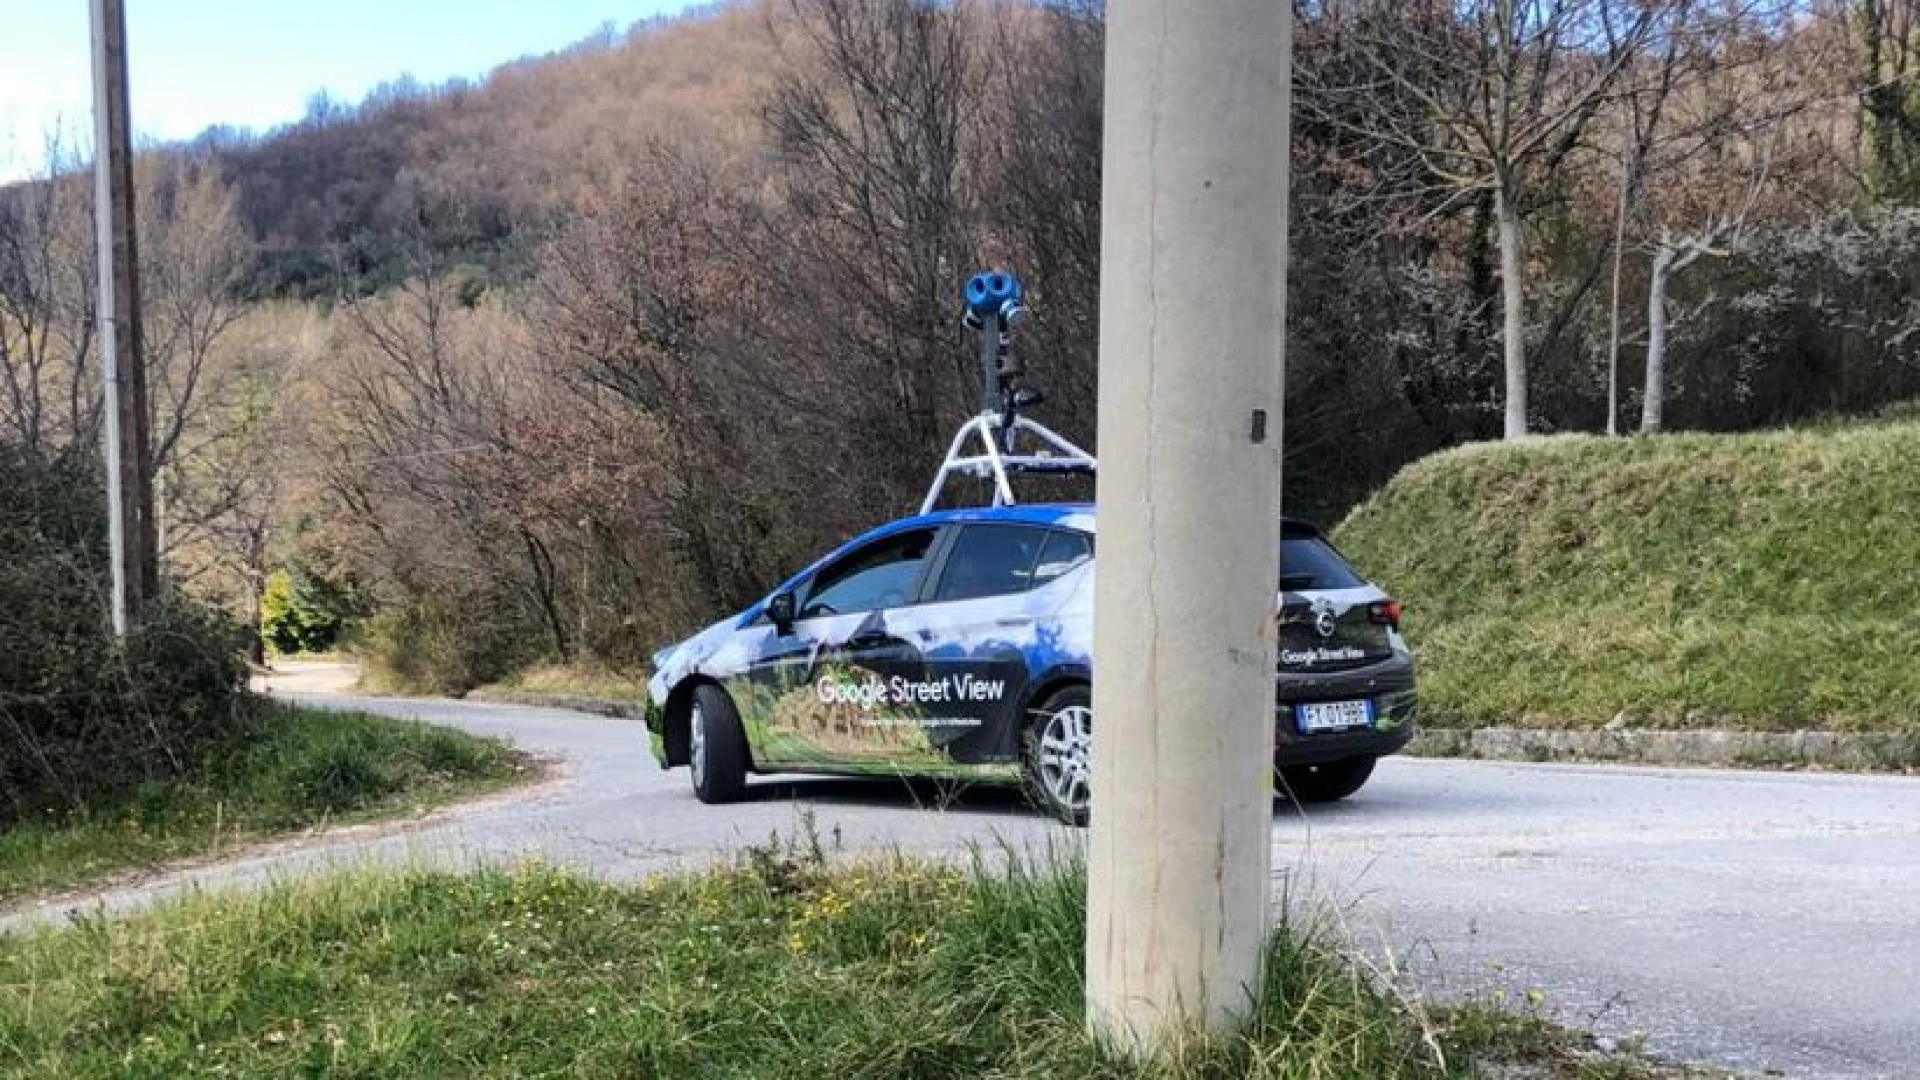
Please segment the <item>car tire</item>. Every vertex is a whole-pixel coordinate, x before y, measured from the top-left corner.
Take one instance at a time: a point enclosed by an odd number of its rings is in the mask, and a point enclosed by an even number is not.
[[[1289,766],[1278,769],[1282,794],[1290,797],[1297,803],[1322,803],[1339,801],[1357,792],[1369,780],[1378,758],[1362,756],[1316,765]]]
[[[736,708],[724,690],[714,685],[701,685],[694,690],[689,718],[689,762],[694,793],[703,803],[718,804],[737,801],[744,792],[749,761],[748,748]]]
[[[1074,684],[1054,692],[1032,713],[1025,733],[1027,785],[1030,797],[1040,808],[1067,823],[1081,828],[1088,824],[1091,794],[1089,769],[1092,716],[1090,687]]]

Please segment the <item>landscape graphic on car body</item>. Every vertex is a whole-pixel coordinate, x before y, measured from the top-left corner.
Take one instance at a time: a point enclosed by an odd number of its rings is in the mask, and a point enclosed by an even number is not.
[[[860,536],[791,578],[759,603],[656,655],[646,714],[655,754],[665,767],[692,766],[696,791],[712,802],[735,797],[746,772],[814,772],[1024,782],[1051,812],[1082,822],[1087,814],[1086,763],[1092,735],[1091,697],[1096,515],[1089,504],[1039,504],[938,511],[887,524]],[[1411,736],[1415,703],[1411,654],[1398,631],[1399,606],[1352,571],[1311,524],[1284,522],[1276,605],[1280,661],[1276,674],[1275,763],[1281,789],[1305,800],[1343,797],[1363,784],[1375,758],[1399,750]]]

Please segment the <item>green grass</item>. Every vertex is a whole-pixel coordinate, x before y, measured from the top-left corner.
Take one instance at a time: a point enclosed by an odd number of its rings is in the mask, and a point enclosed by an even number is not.
[[[183,857],[211,854],[234,844],[318,826],[433,805],[498,787],[530,775],[528,762],[505,744],[411,721],[256,701],[247,703],[255,715],[246,738],[213,749],[181,780],[147,785],[125,797],[82,811],[60,811],[0,827],[0,901],[97,880],[125,870]]]
[[[1207,1077],[1223,1078],[1466,1077],[1485,1059],[1541,1061],[1550,1077],[1656,1076],[1643,1061],[1593,1056],[1580,1037],[1487,1007],[1436,1012],[1394,994],[1311,936],[1283,930],[1271,942],[1266,1004],[1245,1037],[1184,1040],[1164,1062],[1129,1066],[1103,1055],[1083,1034],[1081,998],[1084,880],[1076,868],[985,873],[901,860],[829,868],[767,848],[731,868],[626,887],[597,884],[534,865],[480,873],[334,877],[242,897],[192,897],[128,921],[94,918],[74,927],[0,941],[0,1074],[73,1075],[621,1076],[674,1078]]]
[[[1920,731],[1920,667],[1909,659],[1920,581],[1920,423],[1878,423],[1732,436],[1695,434],[1628,439],[1564,438],[1519,446],[1479,446],[1443,453],[1412,465],[1341,524],[1335,540],[1359,566],[1407,603],[1410,634],[1420,654],[1425,723],[1441,726],[1595,727],[1618,718],[1631,726],[1765,730]]]
[[[476,688],[468,696],[483,700],[493,697],[520,695],[640,704],[648,700],[646,678],[643,672],[620,672],[601,667],[546,665],[521,671],[499,682]]]

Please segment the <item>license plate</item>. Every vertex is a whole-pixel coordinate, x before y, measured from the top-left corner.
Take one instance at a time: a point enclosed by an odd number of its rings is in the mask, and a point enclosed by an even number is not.
[[[1359,700],[1301,704],[1294,707],[1297,730],[1303,735],[1370,727],[1374,724],[1373,702],[1369,699]]]

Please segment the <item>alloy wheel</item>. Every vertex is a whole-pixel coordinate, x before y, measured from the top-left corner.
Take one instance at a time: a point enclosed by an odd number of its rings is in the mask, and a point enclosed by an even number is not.
[[[704,780],[706,768],[707,740],[705,718],[701,707],[697,702],[692,705],[690,716],[690,769],[694,782],[697,786]]]
[[[1051,714],[1040,729],[1038,751],[1038,771],[1047,796],[1060,808],[1074,812],[1085,810],[1090,802],[1090,755],[1092,714],[1090,707],[1075,704],[1065,707]]]

